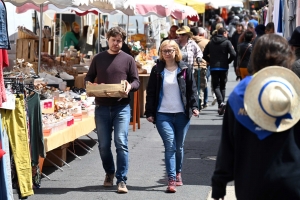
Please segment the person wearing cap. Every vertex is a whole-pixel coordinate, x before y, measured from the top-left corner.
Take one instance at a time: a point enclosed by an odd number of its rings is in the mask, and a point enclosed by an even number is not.
[[[292,71],[296,73],[296,74],[300,79],[300,26],[298,26],[293,32],[291,37],[289,41],[289,46],[290,44],[291,48],[295,54],[296,58],[296,60],[293,65],[292,67]]]
[[[221,140],[218,152],[215,170],[212,177],[212,199],[224,199],[226,192],[226,186],[228,182],[234,181],[236,198],[244,200],[267,200],[300,199],[300,156],[300,114],[300,108],[299,104],[300,98],[300,80],[290,69],[295,59],[286,39],[276,34],[268,34],[260,37],[257,42],[250,57],[255,75],[248,76],[237,85],[229,97],[223,121]]]
[[[231,43],[228,39],[228,34],[226,29],[221,28],[217,31],[218,35],[214,36],[204,49],[203,58],[205,60],[210,64],[210,68],[213,88],[217,98],[218,106],[218,111],[219,115],[223,115],[225,111],[225,100],[226,86],[229,64],[235,59],[236,53]],[[229,54],[231,56],[228,58]]]
[[[192,67],[195,59],[197,63],[200,63],[203,55],[201,50],[195,41],[193,40],[192,39],[193,34],[188,26],[183,26],[177,30],[176,33],[178,35],[178,39],[175,40],[177,44],[178,44],[181,51],[182,57],[182,61],[186,63],[188,66]]]
[[[205,60],[203,58],[202,60],[199,64],[199,66],[197,62],[194,62],[193,66],[194,68],[194,78],[198,87],[199,90],[200,88],[199,95],[200,104],[201,108],[200,109],[206,108],[208,105],[207,106],[208,101],[208,97],[207,78],[207,64]],[[208,44],[209,40],[204,37],[206,36],[204,36],[206,32],[204,28],[200,27],[193,27],[192,26],[191,31],[193,34],[193,35],[192,39],[197,43],[201,50],[203,52],[206,45]],[[198,79],[198,70],[201,70],[200,71],[200,86],[197,84],[199,84]],[[200,67],[200,69],[198,68],[199,67]]]

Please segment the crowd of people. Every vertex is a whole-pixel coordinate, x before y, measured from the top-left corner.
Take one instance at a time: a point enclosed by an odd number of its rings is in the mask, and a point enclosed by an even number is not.
[[[227,182],[235,181],[237,199],[300,199],[300,193],[297,188],[300,184],[298,180],[299,174],[297,169],[300,163],[298,158],[300,139],[296,134],[300,131],[299,112],[299,99],[300,91],[297,86],[300,82],[300,27],[296,28],[289,40],[274,34],[274,23],[270,22],[265,26],[259,23],[253,15],[249,21],[247,16],[240,22],[238,16],[233,17],[235,31],[231,32],[219,16],[213,25],[216,29],[210,32],[202,27],[172,26],[169,36],[163,40],[160,49],[160,58],[157,65],[152,69],[147,89],[146,117],[149,122],[157,123],[157,128],[165,146],[165,161],[168,177],[168,183],[167,192],[176,192],[176,186],[181,186],[183,182],[181,175],[183,146],[188,127],[189,121],[193,113],[196,117],[200,110],[206,108],[208,103],[208,94],[207,84],[210,76],[213,99],[213,103],[218,102],[218,115],[224,115],[221,142],[217,158],[216,168],[212,178],[212,199],[224,199]],[[229,65],[233,62],[237,79],[241,81],[230,95],[229,99],[225,99],[226,87]],[[182,66],[186,66],[188,77],[192,72],[191,81],[183,75],[185,70]],[[173,57],[171,69],[166,59],[167,57]],[[191,98],[189,106],[185,105],[187,97]],[[191,94],[197,95],[196,100]],[[187,84],[182,86],[182,80]],[[179,123],[178,119],[183,117]],[[185,111],[189,108],[190,112]]]
[[[175,193],[178,187],[183,185],[182,170],[184,151],[184,141],[190,125],[191,116],[199,116],[201,110],[208,106],[208,82],[210,75],[213,99],[212,104],[218,103],[218,115],[224,115],[221,140],[216,164],[216,168],[212,177],[212,199],[223,199],[226,194],[226,186],[229,181],[235,181],[237,199],[299,199],[300,174],[298,169],[300,165],[299,152],[300,139],[299,134],[300,128],[299,115],[300,81],[300,27],[297,27],[289,40],[274,34],[274,24],[270,23],[266,26],[256,23],[255,16],[246,22],[236,22],[234,31],[229,35],[230,31],[226,29],[224,21],[219,17],[213,25],[214,30],[210,31],[202,27],[176,26],[171,26],[169,36],[163,40],[159,49],[159,58],[151,71],[147,88],[145,111],[146,119],[155,125],[164,145],[165,164],[168,180],[166,192]],[[129,98],[114,98],[96,97],[95,120],[99,143],[99,149],[103,167],[106,173],[103,185],[107,187],[112,187],[115,176],[119,193],[127,193],[128,151],[128,130],[130,115]],[[136,64],[133,58],[122,50],[126,36],[125,31],[120,27],[113,27],[107,32],[108,50],[97,54],[93,59],[85,80],[93,82],[97,76],[97,84],[107,84],[118,83],[122,80],[127,80],[127,87],[125,93],[138,90],[140,84],[138,76]],[[226,86],[229,66],[233,61],[237,79],[241,81],[226,100]],[[115,166],[111,149],[112,131],[117,154]],[[236,16],[231,16],[232,20],[238,20]]]

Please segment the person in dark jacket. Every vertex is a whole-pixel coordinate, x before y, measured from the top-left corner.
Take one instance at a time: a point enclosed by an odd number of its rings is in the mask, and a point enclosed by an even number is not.
[[[166,171],[168,175],[168,183],[167,192],[176,192],[176,186],[180,186],[183,185],[181,174],[184,152],[183,147],[186,134],[190,124],[190,119],[192,115],[197,116],[199,115],[198,101],[196,84],[195,83],[192,72],[192,68],[188,67],[185,63],[181,61],[182,57],[179,47],[174,40],[167,40],[162,43],[160,56],[158,64],[154,66],[151,72],[147,88],[146,104],[145,108],[146,108],[145,114],[149,122],[156,123],[157,129],[163,141],[165,149],[165,159]]]
[[[252,50],[252,45],[251,43],[253,39],[253,32],[249,31],[246,31],[245,36],[245,41],[242,43],[238,45],[238,52],[237,50],[238,58],[238,68],[241,79],[245,78],[248,74],[248,70],[247,67],[250,60],[250,58]]]
[[[265,25],[261,24],[259,24],[255,29],[256,35],[257,35],[253,41],[252,42],[252,50],[254,47],[256,42],[261,36],[265,34],[265,27],[266,29]],[[251,75],[253,71],[251,65],[249,61],[248,64],[247,68],[248,74],[250,74]]]
[[[231,42],[233,46],[235,51],[237,52],[238,40],[240,36],[244,31],[244,25],[243,27],[242,23],[237,23],[236,26],[236,30],[233,34],[231,38]],[[237,55],[234,60],[234,63],[233,63],[235,71],[236,73],[237,63]],[[236,80],[239,80],[240,78],[240,76],[237,72],[236,74]]]
[[[221,27],[218,31],[218,35],[213,37],[209,43],[205,47],[203,55],[203,59],[207,61],[210,65],[210,68],[212,80],[212,85],[217,98],[218,106],[218,111],[219,115],[223,115],[225,111],[225,100],[226,86],[229,64],[235,59],[236,53],[231,43],[227,37],[227,30]],[[228,59],[228,54],[230,56]]]
[[[300,156],[300,134],[299,108],[298,104],[300,96],[300,81],[294,73],[289,69],[294,61],[294,56],[288,45],[286,39],[275,34],[261,36],[258,40],[252,52],[251,59],[253,69],[256,74],[253,76],[248,76],[237,85],[229,97],[223,121],[221,140],[217,157],[216,166],[212,178],[212,199],[223,199],[226,194],[226,186],[228,182],[234,181],[236,198],[243,200],[267,200],[300,199]],[[283,66],[281,67],[271,67],[273,66]]]
[[[293,73],[294,71],[299,78],[300,78],[300,26],[298,26],[293,32],[291,37],[289,41],[289,44],[294,52],[296,57],[296,60],[292,67]]]

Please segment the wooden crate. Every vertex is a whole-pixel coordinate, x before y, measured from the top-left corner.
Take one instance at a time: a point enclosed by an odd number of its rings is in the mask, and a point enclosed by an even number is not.
[[[23,59],[28,62],[34,62],[36,58],[36,50],[35,52],[36,40],[34,39],[17,39],[16,50],[16,58],[19,59]]]
[[[53,39],[43,38],[42,41],[42,52],[46,52],[50,55],[54,55],[54,52]],[[39,43],[39,42],[40,41],[36,42]]]
[[[54,54],[53,39],[43,38],[42,39],[42,43],[41,52],[45,52],[49,54],[49,55],[53,55]],[[35,43],[35,49],[37,53],[39,50],[39,40],[36,40]],[[50,50],[49,48],[50,46]]]
[[[33,39],[17,39],[16,52],[16,58],[21,59],[23,59],[28,62],[33,62],[36,60],[38,60],[38,56],[37,52],[39,52],[39,40]],[[46,52],[50,55],[53,55],[54,53],[53,43],[53,39],[42,38],[42,47],[41,52]],[[50,50],[49,48],[50,46]]]

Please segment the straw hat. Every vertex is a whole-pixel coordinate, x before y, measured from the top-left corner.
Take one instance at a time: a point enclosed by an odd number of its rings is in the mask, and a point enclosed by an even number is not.
[[[176,34],[180,35],[181,34],[188,34],[190,37],[193,36],[193,33],[191,32],[189,27],[187,26],[184,26],[180,27],[180,28],[176,30]]]
[[[266,130],[273,132],[282,132],[294,126],[300,120],[300,106],[299,102],[300,98],[300,79],[290,70],[283,67],[273,66],[271,67],[267,67],[261,70],[256,74],[253,77],[246,89],[244,99],[244,105],[248,115],[257,125]]]

